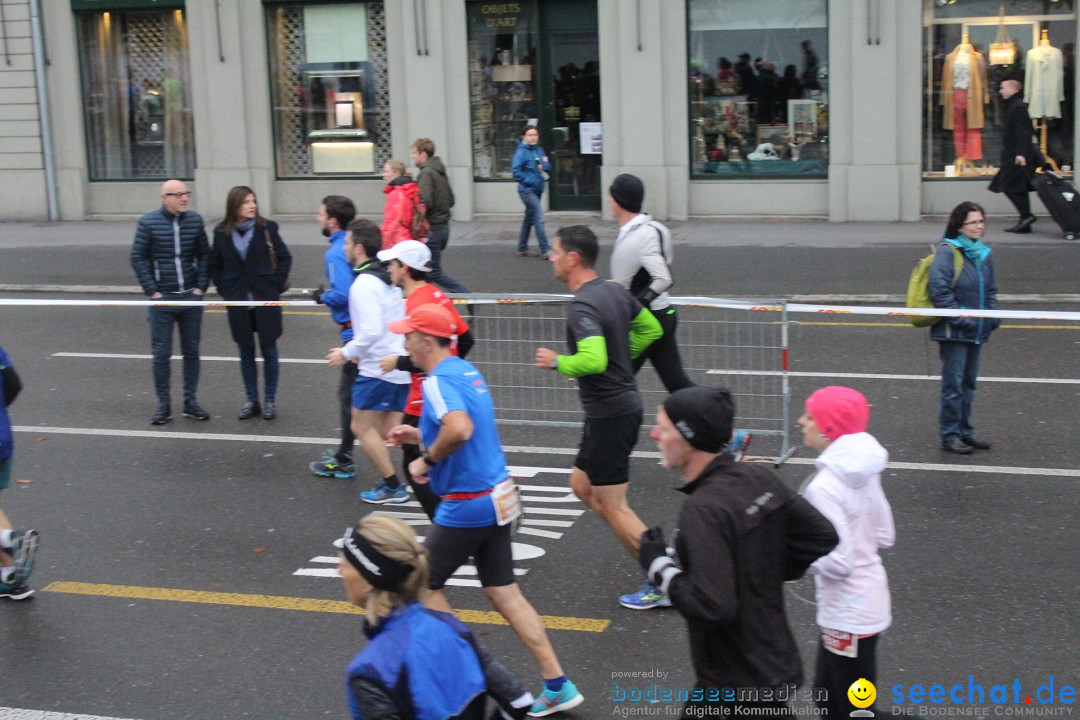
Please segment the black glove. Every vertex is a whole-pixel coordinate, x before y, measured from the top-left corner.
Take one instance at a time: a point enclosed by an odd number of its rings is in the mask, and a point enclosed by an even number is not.
[[[667,594],[669,581],[676,575],[683,571],[675,565],[674,560],[667,555],[667,545],[664,539],[662,528],[658,526],[641,533],[639,549],[639,561],[650,581],[662,592]]]
[[[323,293],[325,292],[325,288],[323,284],[320,284],[313,293],[313,299],[315,303],[320,305],[324,304],[322,300]]]
[[[666,557],[667,545],[663,536],[663,532],[661,526],[657,526],[643,532],[640,538],[639,555],[639,560],[644,570],[648,573],[653,563],[657,558]]]
[[[651,289],[645,289],[637,298],[640,303],[646,308],[650,308],[651,302],[657,298],[659,294]]]

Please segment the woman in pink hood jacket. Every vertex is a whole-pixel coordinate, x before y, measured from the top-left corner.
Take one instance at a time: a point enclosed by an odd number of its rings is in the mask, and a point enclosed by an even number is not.
[[[803,497],[834,525],[840,541],[833,551],[814,562],[807,571],[816,579],[817,623],[822,631],[813,686],[827,689],[827,698],[817,703],[828,710],[829,717],[846,717],[855,709],[848,699],[848,688],[860,679],[876,682],[876,648],[879,634],[891,625],[891,602],[887,575],[878,551],[894,546],[895,532],[892,510],[881,486],[881,473],[888,461],[888,453],[874,437],[866,432],[869,420],[869,406],[864,395],[851,388],[832,386],[815,391],[806,401],[806,411],[799,419],[805,445],[821,453],[815,462],[817,471],[804,482]]]

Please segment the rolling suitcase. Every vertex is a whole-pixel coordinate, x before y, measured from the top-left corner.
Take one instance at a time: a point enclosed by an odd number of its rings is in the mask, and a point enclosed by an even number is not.
[[[1052,172],[1045,171],[1036,173],[1031,182],[1038,195],[1055,221],[1063,229],[1066,240],[1075,240],[1080,233],[1080,195],[1074,187],[1062,177]]]

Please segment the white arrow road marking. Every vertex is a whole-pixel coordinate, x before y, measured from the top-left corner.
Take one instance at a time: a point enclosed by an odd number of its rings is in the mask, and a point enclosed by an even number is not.
[[[541,473],[548,474],[563,474],[568,475],[572,472],[570,468],[550,468],[526,466],[507,466],[512,477],[517,478],[532,478]],[[527,486],[533,489],[545,491],[557,491],[564,488],[554,488],[546,486]],[[524,488],[526,486],[519,486]]]
[[[563,533],[550,531],[527,527],[519,527],[516,533],[523,535],[529,535],[557,539],[562,537]]]
[[[0,720],[118,720],[122,719],[103,716],[54,712],[4,707],[0,707]]]
[[[523,511],[528,514],[560,515],[578,517],[582,515],[585,511],[580,509],[546,508],[536,508],[524,507]]]
[[[516,531],[517,535],[559,540],[565,533],[555,530],[569,528],[586,511],[582,509],[549,506],[555,504],[581,503],[566,485],[520,485],[524,514]],[[416,500],[401,503],[382,505],[371,513],[394,517],[411,526],[418,527],[429,526],[431,522]],[[547,468],[531,466],[509,466],[509,471],[514,478],[532,478],[545,473],[565,476],[571,472],[568,468]],[[475,565],[463,565],[447,580],[447,585],[480,587]],[[512,541],[512,555],[515,562],[537,558],[545,555],[545,549],[534,545]],[[316,567],[304,567],[295,571],[292,575],[311,577],[339,577],[336,568]],[[313,564],[337,564],[338,557],[322,555],[308,561]],[[519,577],[527,574],[528,569],[514,568],[514,574]],[[548,507],[534,507],[537,503]]]

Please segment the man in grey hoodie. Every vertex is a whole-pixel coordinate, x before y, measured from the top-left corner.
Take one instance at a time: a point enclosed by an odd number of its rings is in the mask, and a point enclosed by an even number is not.
[[[425,241],[431,253],[431,259],[428,264],[432,269],[428,275],[430,281],[449,293],[470,293],[468,288],[441,270],[441,255],[448,244],[450,234],[449,223],[455,199],[446,174],[446,169],[440,158],[434,155],[436,146],[430,139],[420,138],[412,144],[410,152],[411,160],[419,170],[417,180],[420,197],[426,208],[426,215],[430,228],[428,236]]]
[[[646,361],[650,359],[668,394],[695,385],[684,370],[676,339],[677,315],[668,293],[674,282],[671,266],[674,248],[670,230],[642,210],[645,192],[643,182],[635,175],[623,173],[615,178],[609,190],[609,204],[619,229],[610,258],[610,272],[612,280],[626,287],[641,304],[652,312],[659,322],[664,335],[633,360],[635,375]],[[745,429],[734,429],[731,441],[723,448],[738,460],[744,459],[752,437]]]

